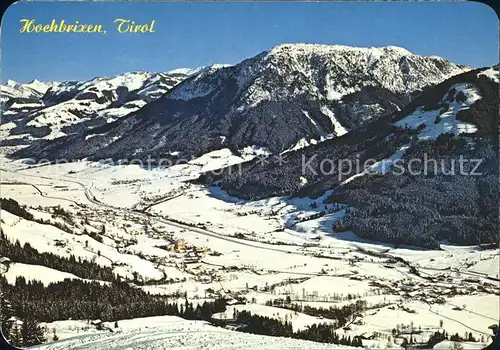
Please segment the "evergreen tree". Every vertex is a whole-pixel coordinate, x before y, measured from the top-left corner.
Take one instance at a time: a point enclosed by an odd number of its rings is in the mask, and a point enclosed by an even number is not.
[[[17,347],[22,347],[23,345],[23,339],[21,331],[21,328],[17,322],[14,322],[11,329],[9,339],[7,339],[9,343],[10,344]]]
[[[39,344],[45,341],[43,329],[39,325],[36,320],[36,319],[29,315],[24,319],[21,331],[23,342],[23,347],[27,347]]]
[[[10,341],[10,335],[11,329],[13,325],[13,320],[14,312],[12,306],[8,300],[4,298],[3,293],[0,297],[0,314],[1,326],[1,330],[7,341]]]

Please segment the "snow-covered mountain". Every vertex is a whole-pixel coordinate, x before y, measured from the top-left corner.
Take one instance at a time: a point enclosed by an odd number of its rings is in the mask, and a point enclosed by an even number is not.
[[[25,156],[42,155],[51,158],[59,157],[67,158],[102,157],[127,158],[149,155],[156,156],[182,151],[183,155],[198,155],[210,150],[226,147],[240,149],[246,146],[266,147],[273,153],[342,135],[368,121],[402,108],[416,92],[428,85],[438,83],[451,76],[469,70],[441,58],[419,56],[399,47],[361,48],[332,45],[291,44],[278,46],[233,66],[216,65],[203,69],[186,79],[167,94],[120,121],[60,140],[54,148],[44,143],[26,151]],[[100,98],[85,83],[75,97]],[[54,97],[65,95],[61,92]]]
[[[97,100],[98,103],[114,102],[116,101],[123,102],[128,98],[132,98],[128,94],[133,93],[133,97],[139,98],[147,101],[158,97],[166,92],[185,78],[187,74],[178,72],[170,73],[154,73],[142,71],[137,71],[110,77],[98,77],[88,81],[76,82],[67,82],[59,84],[57,88],[51,89],[47,92],[43,98],[44,102],[49,105],[72,99],[81,100]]]
[[[272,162],[265,163],[260,167],[253,167],[252,162],[246,163],[247,170],[228,176],[216,174],[207,175],[206,181],[224,180],[218,184],[237,197],[264,198],[281,195],[292,195],[302,191],[318,195],[329,189],[336,187],[355,173],[356,169],[337,177],[341,169],[336,169],[337,172],[325,176],[309,174],[307,181],[300,181],[303,154],[307,160],[314,155],[318,156],[310,165],[319,173],[319,162],[323,159],[349,159],[358,153],[363,161],[363,157],[386,158],[382,155],[395,153],[404,142],[408,143],[408,132],[414,139],[432,142],[444,134],[467,137],[486,136],[494,135],[497,130],[498,120],[497,106],[499,102],[498,88],[499,78],[498,68],[493,67],[472,70],[452,77],[434,86],[426,88],[401,110],[369,123],[342,137],[329,140],[323,143],[286,153],[287,166],[276,168]],[[250,188],[255,189],[258,181],[258,190],[250,191]],[[253,163],[260,161],[256,158]],[[395,133],[398,129],[402,132]]]
[[[429,248],[439,247],[440,240],[469,245],[496,241],[498,226],[496,203],[498,199],[498,134],[499,76],[496,68],[483,68],[469,71],[452,77],[439,84],[427,88],[400,111],[369,123],[346,135],[312,146],[286,153],[285,164],[280,166],[278,158],[264,162],[259,158],[216,173],[207,172],[198,179],[203,184],[217,184],[236,198],[261,199],[279,196],[318,197],[317,208],[322,208],[323,204],[334,203],[350,206],[342,222],[337,225],[338,231],[351,231],[363,238],[392,243],[417,245]],[[466,159],[464,167],[459,169],[460,159]],[[365,161],[371,166],[364,168]],[[400,174],[392,175],[397,170]]]
[[[0,97],[4,105],[2,123],[2,133],[4,144],[28,144],[39,138],[50,140],[73,133],[80,133],[89,128],[106,124],[139,109],[147,103],[160,97],[189,75],[181,72],[155,73],[139,71],[108,77],[100,77],[85,81],[69,81],[57,83],[41,83],[36,80],[27,84],[20,84],[10,81],[4,86],[0,86]]]
[[[25,100],[39,100],[45,93],[49,88],[59,85],[57,82],[41,82],[35,79],[28,83],[23,84],[9,79],[5,85],[0,85],[0,102],[3,103],[7,102],[12,99]]]

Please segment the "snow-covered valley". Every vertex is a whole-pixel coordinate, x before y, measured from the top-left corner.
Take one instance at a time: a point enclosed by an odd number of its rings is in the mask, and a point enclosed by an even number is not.
[[[114,166],[97,162],[82,162],[34,167],[2,158],[2,197],[11,198],[26,206],[35,218],[64,223],[72,228],[71,233],[54,226],[26,220],[2,209],[2,230],[7,239],[28,243],[40,252],[50,252],[63,256],[73,255],[112,268],[115,274],[138,282],[138,287],[150,293],[178,298],[181,294],[195,303],[222,297],[232,300],[238,310],[290,322],[295,329],[336,321],[280,309],[280,301],[316,308],[340,307],[362,301],[366,307],[338,332],[351,337],[364,336],[364,346],[385,347],[388,341],[394,348],[403,342],[406,332],[418,334],[424,339],[441,327],[451,334],[472,333],[476,339],[489,339],[489,327],[498,317],[498,276],[499,252],[474,246],[464,247],[442,244],[440,250],[423,250],[411,247],[399,247],[363,240],[348,232],[334,233],[331,226],[332,217],[313,218],[296,224],[293,218],[311,216],[319,210],[311,208],[312,199],[280,197],[257,201],[238,200],[216,187],[207,188],[187,182],[208,167],[240,161],[222,150],[185,164],[164,169],[146,170],[134,165]],[[190,327],[180,327],[177,335],[155,337],[170,328],[158,330],[155,326],[145,332],[144,339],[158,339],[150,345],[165,348],[188,346],[203,340],[234,348],[219,337],[230,337],[241,346],[255,347],[261,345],[291,348],[295,341],[243,335],[235,331],[211,327],[186,341],[186,331],[191,335]],[[96,341],[100,347],[121,348],[137,337],[137,329],[124,330],[118,334],[101,332],[84,335],[75,327],[73,333],[65,329],[64,336],[69,338],[43,348],[72,348]],[[13,263],[5,276],[10,284],[18,277],[41,280],[44,284],[80,277],[45,267]],[[70,218],[51,215],[52,208],[61,206]],[[232,306],[215,318],[232,319]],[[46,330],[49,340],[55,326],[47,325]],[[97,232],[101,239],[84,232]],[[297,343],[298,347],[308,347],[307,343]]]

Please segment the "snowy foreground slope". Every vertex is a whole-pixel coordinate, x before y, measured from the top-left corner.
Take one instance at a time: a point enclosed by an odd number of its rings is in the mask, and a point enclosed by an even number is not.
[[[212,326],[203,321],[187,321],[181,318],[172,316],[161,316],[157,317],[141,318],[130,320],[118,320],[119,329],[112,328],[113,332],[105,331],[77,336],[40,346],[35,347],[31,349],[50,350],[69,349],[73,350],[82,349],[98,349],[102,350],[121,349],[205,349],[320,349],[351,348],[329,344],[324,344],[301,340],[287,338],[264,336],[237,332]]]

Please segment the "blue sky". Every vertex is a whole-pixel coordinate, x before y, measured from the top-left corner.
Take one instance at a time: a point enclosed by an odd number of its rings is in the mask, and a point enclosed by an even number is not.
[[[480,3],[396,3],[392,2],[376,3],[226,3],[90,3],[29,2],[13,4],[2,17],[2,81],[9,79],[26,82],[35,78],[39,80],[80,80],[138,70],[163,71],[184,67],[195,67],[218,63],[235,63],[279,44],[300,42],[360,46],[379,46],[394,45],[401,46],[417,54],[442,56],[456,63],[479,67],[498,63],[498,18],[492,9]],[[53,19],[84,23],[103,24],[108,34],[43,33],[39,34],[19,34],[21,18],[35,19],[37,23],[49,23]],[[154,19],[156,34],[119,34],[112,23],[117,17],[147,23]]]

